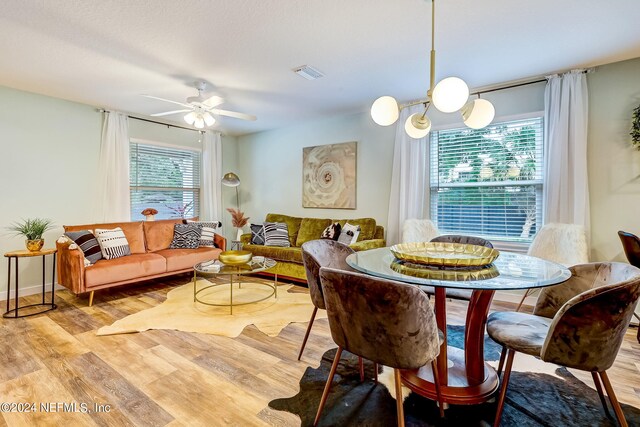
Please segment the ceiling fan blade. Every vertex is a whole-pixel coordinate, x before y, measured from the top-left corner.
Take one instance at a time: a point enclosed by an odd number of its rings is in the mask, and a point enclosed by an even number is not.
[[[215,95],[203,101],[201,103],[210,108],[215,107],[225,102],[224,98],[223,98],[219,96]]]
[[[189,108],[193,108],[192,107],[191,105],[180,102],[175,101],[162,98],[150,95],[142,94],[143,97],[146,97],[152,99],[160,100],[166,102],[172,103],[178,105]]]
[[[253,115],[225,110],[217,109],[214,108],[209,110],[211,113],[221,115],[245,120],[254,121],[258,118],[257,117]]]
[[[159,113],[151,114],[152,117],[159,117],[174,114],[185,112],[189,112],[193,110],[191,109],[182,109],[180,110],[176,110]]]

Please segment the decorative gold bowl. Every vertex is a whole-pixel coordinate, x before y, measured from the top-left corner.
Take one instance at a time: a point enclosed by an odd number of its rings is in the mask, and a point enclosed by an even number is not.
[[[390,250],[397,259],[414,263],[432,266],[453,267],[481,267],[489,265],[499,256],[499,252],[495,249],[476,245],[445,242],[413,242],[411,243],[403,243],[392,246]]]
[[[218,257],[219,261],[227,265],[240,265],[248,263],[252,258],[252,253],[248,251],[236,250],[230,250],[221,252]]]
[[[484,268],[468,269],[449,269],[431,268],[424,265],[410,263],[402,261],[394,260],[389,267],[394,271],[406,275],[425,279],[434,280],[458,281],[461,282],[492,279],[499,276],[499,270],[493,265]]]

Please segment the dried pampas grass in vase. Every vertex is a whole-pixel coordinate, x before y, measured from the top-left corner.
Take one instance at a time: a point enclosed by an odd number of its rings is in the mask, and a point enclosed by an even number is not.
[[[241,229],[248,224],[249,217],[245,217],[243,212],[238,209],[231,208],[227,208],[227,211],[230,212],[232,219],[232,223],[233,227],[237,228],[236,241],[240,241],[243,230]]]

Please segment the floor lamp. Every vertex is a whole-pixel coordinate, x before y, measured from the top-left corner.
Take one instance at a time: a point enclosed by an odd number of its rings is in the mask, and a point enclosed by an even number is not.
[[[223,177],[221,183],[228,187],[235,187],[236,197],[236,201],[237,211],[239,212],[240,208],[239,203],[239,197],[238,188],[240,184],[240,179],[236,174],[232,172],[227,172]],[[236,241],[239,241],[242,231],[242,227],[237,227],[237,232]]]

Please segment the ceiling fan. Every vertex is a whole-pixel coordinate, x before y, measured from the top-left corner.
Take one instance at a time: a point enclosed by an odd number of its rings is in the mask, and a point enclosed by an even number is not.
[[[206,82],[197,82],[195,86],[198,91],[198,96],[187,97],[186,102],[180,102],[149,95],[142,95],[142,96],[182,106],[184,109],[175,110],[152,114],[150,116],[157,117],[183,113],[188,113],[183,117],[185,122],[200,129],[206,126],[213,126],[216,122],[215,116],[225,116],[244,120],[255,121],[257,118],[253,115],[214,108],[226,102],[223,98],[216,95],[206,98],[203,94],[207,86]]]

